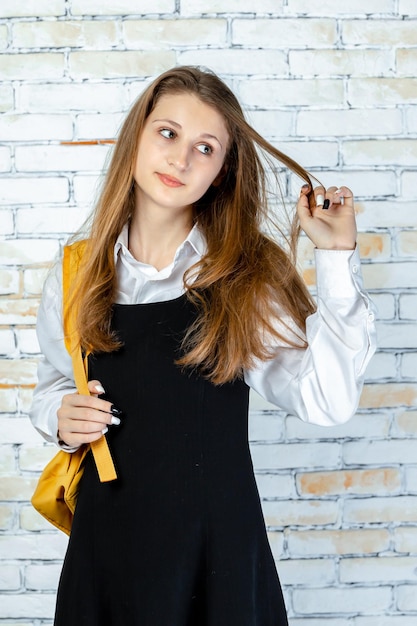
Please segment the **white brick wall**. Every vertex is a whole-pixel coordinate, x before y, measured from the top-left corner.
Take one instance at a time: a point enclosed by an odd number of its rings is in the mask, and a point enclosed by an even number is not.
[[[175,64],[204,64],[221,74],[239,96],[256,128],[331,185],[345,180],[357,194],[359,237],[366,284],[378,305],[380,349],[370,366],[358,414],[348,424],[329,430],[283,416],[256,396],[252,400],[251,435],[253,456],[271,544],[285,590],[291,626],[414,626],[417,619],[417,238],[417,2],[411,0],[215,0],[2,0],[0,7],[0,611],[0,626],[42,626],[52,623],[55,590],[67,539],[37,515],[28,503],[38,472],[55,451],[43,443],[27,420],[39,353],[34,328],[39,297],[47,267],[68,235],[83,221],[93,200],[108,146],[75,147],[60,145],[60,141],[114,137],[129,104],[152,76]],[[299,248],[307,282],[313,286],[312,246],[303,237]]]

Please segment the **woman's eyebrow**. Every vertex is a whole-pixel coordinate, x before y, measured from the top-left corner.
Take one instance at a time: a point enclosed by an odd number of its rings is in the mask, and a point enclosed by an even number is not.
[[[179,123],[174,121],[167,118],[162,118],[164,119],[156,119],[152,120],[152,123],[167,123],[177,128],[181,129],[183,127]],[[209,133],[203,133],[199,136],[203,139],[214,139],[221,147],[222,148],[223,147],[221,143],[217,137],[216,136]]]

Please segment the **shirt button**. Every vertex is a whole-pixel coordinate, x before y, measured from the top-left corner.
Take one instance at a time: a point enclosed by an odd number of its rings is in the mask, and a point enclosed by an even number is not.
[[[372,322],[374,321],[375,317],[376,316],[372,313],[371,312],[368,316],[368,320]]]
[[[358,265],[353,265],[352,267],[352,271],[355,275],[358,271]]]

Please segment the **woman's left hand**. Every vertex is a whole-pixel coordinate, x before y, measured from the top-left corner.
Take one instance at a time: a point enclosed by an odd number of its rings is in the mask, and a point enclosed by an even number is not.
[[[312,191],[309,185],[304,185],[301,190],[300,197],[297,204],[297,209],[301,227],[318,249],[351,250],[355,248],[357,234],[353,195],[350,189],[344,186],[339,188],[331,187],[326,190],[323,186],[318,186]]]

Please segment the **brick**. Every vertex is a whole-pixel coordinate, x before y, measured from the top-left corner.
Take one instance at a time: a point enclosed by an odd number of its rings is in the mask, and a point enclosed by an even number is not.
[[[283,439],[283,431],[284,423],[281,417],[275,413],[260,413],[256,414],[252,414],[249,423],[249,439],[251,442],[268,441],[278,441]]]
[[[56,591],[60,574],[62,568],[61,564],[55,564],[45,563],[47,564],[35,565],[29,565],[25,567],[25,588],[29,590],[40,591]]]
[[[378,344],[380,348],[413,348],[417,347],[417,328],[415,324],[403,322],[405,323],[387,324],[389,323],[380,323],[378,327]]]
[[[417,436],[417,410],[412,410],[410,411],[405,411],[401,413],[395,417],[396,432],[398,435],[411,436]]]
[[[29,359],[12,360],[8,359],[0,359],[0,378],[4,384],[33,384],[36,382],[37,362]]]
[[[403,231],[398,234],[397,240],[398,248],[398,252],[399,256],[409,257],[407,256],[417,257],[417,230],[412,231]]]
[[[248,47],[272,48],[301,47],[326,47],[334,45],[337,39],[336,22],[330,19],[305,19],[299,18],[293,19],[289,18],[271,19],[237,19],[232,21],[232,44]]]
[[[21,530],[32,532],[43,531],[51,531],[52,527],[50,523],[42,516],[30,505],[26,506],[21,506],[19,514],[19,525]]]
[[[396,105],[397,106],[402,103],[417,103],[417,78],[377,78],[368,77],[366,78],[351,78],[348,83],[348,102],[353,107],[361,107],[368,106],[372,107]]]
[[[167,49],[180,48],[195,44],[197,32],[199,46],[207,45],[214,46],[224,46],[227,42],[227,19],[186,19],[164,20],[125,20],[122,25],[123,33],[123,39],[127,48],[135,50],[156,49]]]
[[[0,487],[0,500],[7,501],[29,501],[37,483],[37,479],[33,478],[17,476],[5,476],[1,478]]]
[[[18,565],[0,565],[0,590],[7,591],[13,591],[18,590],[21,586],[21,582],[20,569]]]
[[[398,76],[408,76],[412,77],[415,76],[415,68],[417,61],[417,49],[400,49],[396,51],[396,66],[397,70],[396,72]]]
[[[362,258],[378,259],[388,259],[391,255],[391,239],[388,234],[372,233],[360,233],[358,236],[358,242],[360,254]]]
[[[397,360],[396,355],[388,353],[377,353],[372,359],[366,370],[366,381],[377,381],[380,379],[385,379],[389,378],[394,379],[397,375]]]
[[[0,18],[17,17],[33,17],[56,16],[60,16],[65,15],[65,0],[26,0],[22,3],[16,3],[15,0],[2,0],[0,7]]]
[[[401,176],[401,196],[404,198],[415,198],[416,194],[417,173],[414,171],[404,171]]]
[[[399,303],[399,311],[400,319],[406,319],[415,320],[417,316],[417,294],[405,294],[400,296]]]
[[[417,521],[417,497],[413,496],[397,496],[393,497],[381,497],[357,499],[350,499],[345,501],[343,519],[344,523],[383,523],[397,522],[401,520],[402,523]]]
[[[366,613],[370,614],[386,610],[390,607],[392,601],[391,594],[391,588],[388,586],[381,586],[376,588],[360,587],[338,588],[293,589],[293,607],[296,612],[302,614],[308,614],[345,613],[349,614]]]
[[[171,51],[116,51],[111,51],[71,52],[69,59],[69,68],[70,76],[75,79],[96,78],[120,78],[142,76],[151,76],[159,74],[175,65],[175,53]]]
[[[181,0],[180,9],[181,15],[221,14],[226,13],[256,13],[281,14],[283,11],[283,0],[262,0],[262,2],[254,3],[250,0],[240,0],[238,4],[233,0]]]
[[[31,444],[38,444],[43,440],[41,437],[33,427],[31,423],[27,417],[23,418],[4,418],[0,418],[0,441],[4,444],[20,444],[24,443]]]
[[[413,585],[403,585],[397,587],[397,606],[400,611],[417,611],[417,599],[416,588],[415,584]]]
[[[11,160],[10,149],[7,147],[0,147],[0,172],[9,172],[11,168]]]
[[[62,559],[67,543],[67,538],[64,533],[52,532],[54,533],[29,535],[9,536],[0,536],[0,551],[4,558],[9,560],[20,559],[26,559],[33,560],[37,559],[48,560],[55,560]]]
[[[9,235],[9,236],[14,234],[14,213],[10,210],[5,209],[0,211],[0,235],[6,236]]]
[[[302,560],[290,559],[280,560],[278,564],[279,577],[282,585],[320,585],[333,584],[335,581],[335,562],[331,559],[325,559],[303,559]]]
[[[353,623],[343,618],[338,619],[333,617],[328,619],[322,617],[318,619],[311,619],[307,618],[294,619],[293,617],[290,622],[291,626],[352,626]]]
[[[390,383],[381,384],[366,384],[362,393],[360,407],[376,408],[402,406],[413,406],[417,400],[417,385],[410,383]]]
[[[370,20],[345,20],[342,25],[342,40],[344,44],[383,46],[397,46],[400,41],[402,45],[417,45],[417,34],[415,24],[413,21],[378,19]]]
[[[351,493],[358,494],[376,494],[374,495],[395,493],[399,491],[401,487],[401,475],[399,470],[395,468],[379,468],[377,469],[355,470],[342,470],[326,472],[318,472],[298,473],[296,477],[297,489],[300,496],[310,496],[317,497]],[[384,459],[384,462],[389,462],[389,459]],[[372,459],[368,461],[372,464]]]
[[[409,378],[416,379],[417,373],[417,353],[416,352],[412,353],[407,353],[402,356],[401,367],[401,373],[403,378]],[[414,334],[416,334],[416,329],[415,327]]]
[[[326,167],[334,167],[338,164],[339,158],[339,148],[337,142],[323,141],[314,142],[294,141],[271,141],[277,148],[298,162],[303,162],[304,167],[314,167],[317,162],[317,154],[320,153],[320,163]]]
[[[86,218],[86,210],[71,206],[59,207],[48,207],[19,209],[16,214],[16,226],[18,235],[39,234],[53,234],[72,233],[78,230]]]
[[[0,242],[0,263],[7,265],[14,265],[16,264],[23,265],[35,263],[44,263],[50,261],[55,257],[59,250],[58,242],[53,240],[39,239],[22,239],[18,240],[11,240]]]
[[[14,389],[0,389],[0,413],[12,413],[16,412],[17,408],[17,395]]]
[[[359,617],[355,618],[353,622],[349,622],[349,626],[410,626],[410,615],[396,615],[388,614],[385,616],[380,615],[376,617]]]
[[[366,4],[361,0],[351,0],[347,3],[339,4],[332,1],[334,0],[288,0],[287,5],[289,13],[300,13],[315,16],[322,16],[326,17],[330,15],[339,16],[352,14],[359,15],[368,15],[374,13],[392,13],[392,4],[391,0],[366,0]]]
[[[389,549],[390,543],[390,532],[386,529],[363,529],[321,530],[315,529],[313,530],[305,530],[289,531],[286,536],[288,550],[290,555],[300,556],[325,555],[329,554],[336,555],[359,554],[366,554],[379,553]]]
[[[392,556],[384,557],[380,555],[376,557],[356,558],[342,559],[339,566],[340,580],[343,583],[372,582],[385,582],[414,580],[416,575],[417,557],[408,557]]]
[[[35,329],[17,329],[18,346],[21,354],[28,355],[35,355],[40,353],[40,350]]]
[[[9,111],[13,109],[14,103],[14,98],[13,89],[11,85],[0,85],[0,111],[1,113]]]
[[[372,293],[372,299],[375,304],[377,308],[377,319],[381,320],[385,320],[394,319],[395,315],[395,306],[396,308],[395,298],[393,295],[384,293]]]
[[[345,141],[344,146],[344,162],[348,165],[382,165],[396,163],[404,165],[410,165],[415,163],[417,158],[417,141],[410,139],[387,139],[383,140]]]
[[[32,404],[33,392],[33,388],[26,388],[28,389],[22,388],[18,388],[18,397],[20,413],[27,414],[29,413]],[[36,441],[40,440],[39,439],[36,433]],[[33,442],[35,438],[32,437]]]
[[[47,464],[57,452],[56,446],[52,445],[33,445],[23,444],[19,449],[19,469],[24,472],[27,471],[33,472],[34,471],[42,471]]]
[[[64,202],[68,200],[69,194],[69,186],[68,179],[64,177],[39,177],[33,178],[16,176],[9,178],[2,178],[0,188],[0,204],[33,204],[47,202]]]
[[[81,114],[76,117],[76,134],[78,139],[95,139],[100,138],[107,139],[116,137],[124,116],[125,115],[111,113],[107,114]]]
[[[342,106],[344,98],[343,83],[329,79],[306,79],[302,80],[298,79],[287,80],[275,79],[257,79],[255,80],[243,80],[238,83],[238,93],[240,101],[246,106],[264,108],[275,108],[285,106],[317,106],[324,107],[330,103],[334,106]]]
[[[365,282],[368,289],[406,288],[417,287],[417,263],[409,262],[392,262],[390,263],[380,263],[369,265],[364,265],[362,269]]]
[[[225,75],[254,75],[258,74],[261,67],[262,73],[271,76],[278,76],[287,77],[289,73],[287,59],[285,53],[281,50],[259,50],[232,48],[234,49],[206,49],[188,50],[178,53],[178,60],[180,64],[191,65],[200,65],[208,67],[218,74]]]
[[[405,484],[407,493],[411,494],[412,493],[416,493],[417,491],[417,469],[414,467],[407,467],[405,473]]]
[[[36,323],[36,318],[39,302],[33,299],[17,300],[9,299],[11,300],[2,300],[0,302],[0,324],[8,325],[13,324],[32,325]]]
[[[375,201],[368,200],[355,203],[356,214],[358,226],[361,230],[374,229],[377,223],[379,228],[387,227],[415,227],[415,202],[396,202],[395,200],[385,201]]]
[[[415,553],[417,544],[417,527],[402,526],[393,529],[393,536],[395,547],[395,552]]]
[[[60,53],[28,53],[24,54],[4,54],[0,55],[0,72],[4,80],[5,79],[13,80],[32,79],[34,75],[38,79],[57,79],[63,77],[64,73],[64,55]]]
[[[16,351],[15,338],[13,331],[8,329],[0,329],[0,354],[2,355],[11,356]]]
[[[377,109],[322,110],[318,111],[310,110],[302,110],[298,112],[297,119],[297,134],[303,136],[343,136],[341,137],[360,135],[366,136],[373,135],[380,135],[382,127],[385,135],[396,135],[402,133],[402,122],[401,111],[394,109]],[[350,177],[351,172],[347,173]]]
[[[302,443],[282,444],[269,444],[253,445],[251,449],[253,461],[254,465],[259,469],[280,469],[317,466],[327,466],[337,464],[339,459],[340,448],[338,443],[329,443],[306,444]]]
[[[32,112],[54,112],[81,111],[85,113],[89,111],[110,112],[123,110],[123,86],[118,84],[91,84],[87,83],[79,84],[66,83],[58,84],[48,84],[47,91],[44,85],[38,84],[24,84],[20,87],[19,94],[20,107],[25,111]]]
[[[406,110],[406,115],[407,127],[410,132],[417,132],[417,107],[411,107]]]
[[[312,501],[291,500],[273,501],[269,500],[263,502],[262,506],[267,527],[271,527],[316,525],[333,524],[337,522],[339,508],[337,502],[333,501]]]
[[[293,476],[286,474],[256,473],[256,480],[261,498],[276,498],[277,496],[287,498],[293,498],[296,494]]]
[[[310,441],[314,439],[336,439],[351,438],[368,437],[371,431],[374,436],[385,437],[389,435],[390,422],[389,418],[383,414],[369,414],[365,415],[359,414],[344,424],[333,426],[330,428],[306,423],[295,417],[290,416],[286,418],[286,435],[288,439],[306,439]]]
[[[42,146],[20,146],[16,147],[15,155],[16,169],[22,172],[78,171],[83,170],[92,171],[97,170],[101,170],[104,166],[110,148],[106,145],[70,146],[40,145]]]
[[[280,559],[283,555],[284,551],[284,533],[275,531],[267,532],[269,542],[274,559],[276,560]]]
[[[288,137],[293,134],[294,117],[294,113],[290,111],[277,111],[255,110],[247,111],[247,118],[252,127],[261,135],[267,138],[273,138]]]
[[[3,50],[7,48],[9,44],[8,29],[6,24],[2,24],[1,26],[0,24],[0,49]]]
[[[2,269],[0,275],[0,294],[4,296],[5,295],[14,295],[20,293],[20,275],[19,271],[15,270],[10,270]]]
[[[75,175],[73,179],[73,188],[75,201],[80,204],[86,204],[90,206],[94,203],[94,199],[98,197],[100,186],[102,182],[102,179],[100,175],[88,176],[90,175]]]
[[[60,48],[64,47],[81,48],[107,49],[118,44],[118,35],[115,22],[110,20],[102,21],[67,21],[39,22],[22,22],[13,24],[12,29],[13,47],[34,48]]]
[[[399,0],[398,13],[401,15],[406,15],[410,16],[413,15],[417,15],[417,7],[414,1],[415,0]]]
[[[1,453],[0,460],[0,474],[4,475],[11,474],[15,473],[16,469],[15,451],[13,447],[9,445],[1,445],[0,449]]]
[[[0,530],[7,530],[11,529],[13,523],[14,515],[14,510],[13,505],[0,504]]]
[[[23,618],[38,619],[53,619],[56,598],[55,594],[41,593],[25,593],[19,595],[17,600],[15,594],[5,594],[2,598],[2,603],[0,609],[0,619],[5,618],[19,619]]]
[[[321,50],[314,49],[310,50],[290,50],[289,55],[289,60],[290,74],[296,76],[307,76],[311,77],[318,76],[322,77],[351,75],[360,76],[379,76],[392,75],[393,67],[394,63],[391,51],[378,49],[376,50],[369,49],[343,50],[334,49],[330,50]]]
[[[28,295],[32,296],[34,295],[39,296],[42,292],[43,285],[47,275],[49,271],[49,268],[37,268],[35,269],[28,269],[23,272],[24,284],[24,292],[26,296]]]
[[[173,13],[175,10],[175,0],[141,0],[140,6],[136,0],[111,0],[104,3],[100,0],[72,0],[71,7],[71,11],[72,15],[128,15],[126,16],[141,14],[141,15],[159,13]]]
[[[73,134],[73,127],[71,117],[63,115],[16,114],[5,115],[0,117],[0,135],[3,141],[17,141],[48,140],[56,139],[65,140],[71,139]]]

